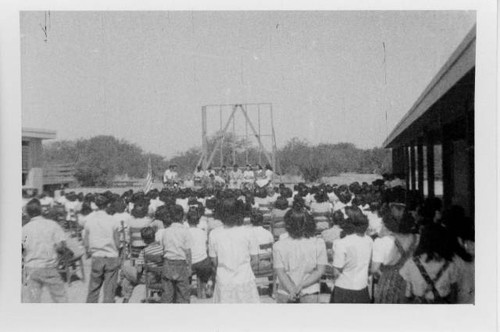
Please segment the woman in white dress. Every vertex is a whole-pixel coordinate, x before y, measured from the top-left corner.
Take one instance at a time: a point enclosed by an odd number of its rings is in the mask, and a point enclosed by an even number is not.
[[[259,247],[256,238],[243,226],[244,206],[243,202],[234,198],[225,198],[216,208],[216,217],[221,219],[224,226],[213,230],[209,236],[209,255],[216,269],[216,280],[213,299],[215,303],[259,303],[259,296],[252,267],[258,264],[258,255]]]

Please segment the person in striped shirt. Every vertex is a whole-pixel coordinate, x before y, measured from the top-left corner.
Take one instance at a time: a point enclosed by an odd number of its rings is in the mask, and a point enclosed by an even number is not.
[[[151,227],[146,227],[141,230],[141,236],[146,246],[139,254],[138,258],[135,261],[135,266],[128,265],[124,264],[122,267],[122,274],[123,278],[122,285],[123,303],[128,303],[135,287],[139,284],[144,284],[147,277],[153,283],[161,283],[161,275],[157,275],[150,273],[147,275],[144,274],[144,265],[153,268],[157,268],[162,267],[163,255],[163,247],[159,242],[155,241],[155,230]],[[150,259],[154,257],[158,259]],[[149,259],[146,261],[146,256]]]

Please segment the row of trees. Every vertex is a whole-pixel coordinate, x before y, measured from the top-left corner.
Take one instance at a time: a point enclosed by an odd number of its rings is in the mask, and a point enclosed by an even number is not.
[[[151,159],[153,172],[158,178],[171,162],[178,165],[181,176],[192,172],[201,155],[201,149],[196,147],[179,154],[168,160],[157,154],[146,153],[139,147],[124,140],[119,140],[111,136],[97,136],[92,138],[73,141],[59,141],[50,143],[45,147],[44,160],[46,164],[69,163],[74,163],[76,167],[76,178],[82,186],[108,186],[118,176],[126,175],[133,178],[142,178],[146,176],[148,159]],[[306,181],[315,181],[324,176],[338,175],[343,172],[374,173],[390,172],[390,156],[389,151],[379,148],[367,149],[359,149],[352,143],[324,144],[314,145],[304,140],[297,138],[293,138],[286,143],[284,147],[277,151],[277,157],[282,174],[299,175],[303,176]],[[264,165],[267,161],[259,148],[254,146],[244,139],[229,135],[224,138],[222,159],[218,150],[212,164],[217,167],[221,163],[231,166],[234,158],[242,165],[248,161],[253,164],[261,161]],[[217,139],[217,134],[209,139],[209,151],[215,146]]]
[[[278,158],[283,173],[295,175],[302,175],[306,181],[316,181],[325,176],[331,176],[338,175],[343,172],[368,173],[374,173],[379,174],[390,172],[391,168],[391,160],[389,151],[381,148],[365,149],[359,149],[353,143],[323,144],[313,145],[306,141],[298,138],[294,138],[287,142],[283,148],[278,151]]]
[[[124,140],[119,140],[112,136],[98,136],[88,139],[82,139],[74,141],[59,141],[48,144],[44,149],[44,160],[45,164],[75,163],[76,171],[75,177],[82,186],[107,186],[111,184],[116,176],[120,176],[126,175],[133,178],[141,178],[145,177],[149,158],[151,158],[151,163],[153,168],[153,172],[160,173],[167,167],[168,163],[162,156],[155,154],[147,154],[139,147]]]

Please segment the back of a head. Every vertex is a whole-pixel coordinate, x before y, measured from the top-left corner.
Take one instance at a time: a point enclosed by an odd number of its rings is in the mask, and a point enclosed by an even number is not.
[[[137,219],[143,218],[147,215],[148,211],[148,205],[146,201],[144,200],[140,200],[135,203],[134,202],[134,207],[131,212],[131,213],[134,218],[139,218]]]
[[[229,197],[231,198],[226,198],[221,201],[217,209],[218,211],[218,215],[223,223],[228,226],[238,226],[243,223],[244,213],[245,208],[243,202],[233,197]]]
[[[162,221],[162,222],[165,228],[166,227],[170,226],[171,222],[172,222],[170,216],[170,209],[168,206],[164,205],[158,207],[155,213],[155,219]]]
[[[121,198],[119,198],[115,200],[114,201],[112,204],[113,211],[116,213],[122,213],[125,211],[126,207],[125,201]]]
[[[418,246],[413,255],[418,256],[423,254],[427,255],[426,261],[433,260],[438,260],[443,259],[451,261],[453,256],[453,248],[450,236],[442,225],[433,223],[427,225],[421,230],[421,234]]]
[[[315,237],[316,225],[312,216],[303,209],[299,209],[294,207],[287,212],[284,217],[285,223],[285,228],[291,238],[295,239]]]
[[[368,224],[368,219],[362,212],[359,208],[351,208],[348,214],[348,217],[345,223],[344,231],[347,235],[352,234],[356,234],[361,235],[365,233],[368,228],[369,222]]]
[[[95,200],[94,201],[98,209],[101,210],[105,209],[108,206],[109,202],[108,198],[105,195],[99,194],[95,196]]]
[[[274,204],[274,208],[281,210],[285,210],[289,207],[289,203],[287,199],[285,197],[279,196],[275,202]]]
[[[145,227],[140,231],[141,237],[146,244],[150,244],[150,243],[154,242],[155,238],[155,231],[153,227]]]
[[[252,210],[252,212],[250,218],[251,224],[254,226],[261,226],[263,223],[263,219],[264,221],[263,215],[260,211],[256,210]]]
[[[184,216],[184,211],[181,205],[176,204],[170,208],[170,215],[172,222],[182,223]]]
[[[196,226],[199,224],[200,216],[200,215],[196,208],[194,209],[190,209],[186,215],[186,217],[187,221],[190,226]]]
[[[38,199],[34,198],[29,201],[26,206],[26,211],[29,217],[32,218],[38,216],[40,216],[42,213],[42,207],[40,202]]]

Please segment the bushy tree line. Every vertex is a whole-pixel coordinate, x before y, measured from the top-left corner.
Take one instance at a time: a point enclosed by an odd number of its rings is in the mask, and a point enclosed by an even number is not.
[[[302,175],[306,181],[316,181],[325,176],[332,176],[337,175],[343,172],[368,173],[373,173],[382,174],[391,170],[391,162],[390,151],[381,148],[365,149],[360,149],[351,143],[344,143],[330,144],[322,143],[317,145],[313,145],[305,140],[294,138],[287,142],[283,148],[278,150],[278,157],[280,164],[281,172],[296,175]]]
[[[111,136],[97,136],[92,138],[72,141],[58,141],[47,144],[44,151],[44,160],[46,164],[74,163],[76,167],[76,172],[75,176],[82,186],[109,186],[115,177],[121,175],[127,175],[133,178],[142,178],[146,176],[148,159],[151,158],[153,173],[159,179],[170,163],[177,163],[180,175],[188,174],[193,171],[201,155],[201,148],[197,147],[185,151],[168,160],[157,154],[147,154],[139,147],[124,140],[119,140]],[[277,157],[281,174],[302,175],[306,181],[315,181],[324,176],[338,175],[343,172],[378,173],[390,172],[390,151],[381,148],[365,149],[359,149],[352,143],[322,144],[314,145],[304,140],[297,138],[293,138],[277,151]],[[254,164],[260,160],[262,164],[266,164],[267,160],[263,154],[259,152],[259,148],[242,138],[236,138],[229,134],[224,137],[222,163],[231,166],[235,157],[237,163],[242,166],[247,162]],[[216,134],[209,139],[208,145],[211,152],[220,137]],[[220,152],[216,151],[212,164],[215,168],[221,164]]]
[[[154,174],[161,174],[167,166],[167,161],[161,156],[154,154],[147,154],[139,147],[124,140],[119,140],[112,136],[97,136],[89,139],[82,139],[74,141],[59,141],[50,143],[44,147],[44,163],[49,164],[74,163],[76,168],[75,176],[81,185],[86,186],[109,186],[117,175],[127,175],[133,178],[142,178],[146,176],[148,160],[150,157]]]

